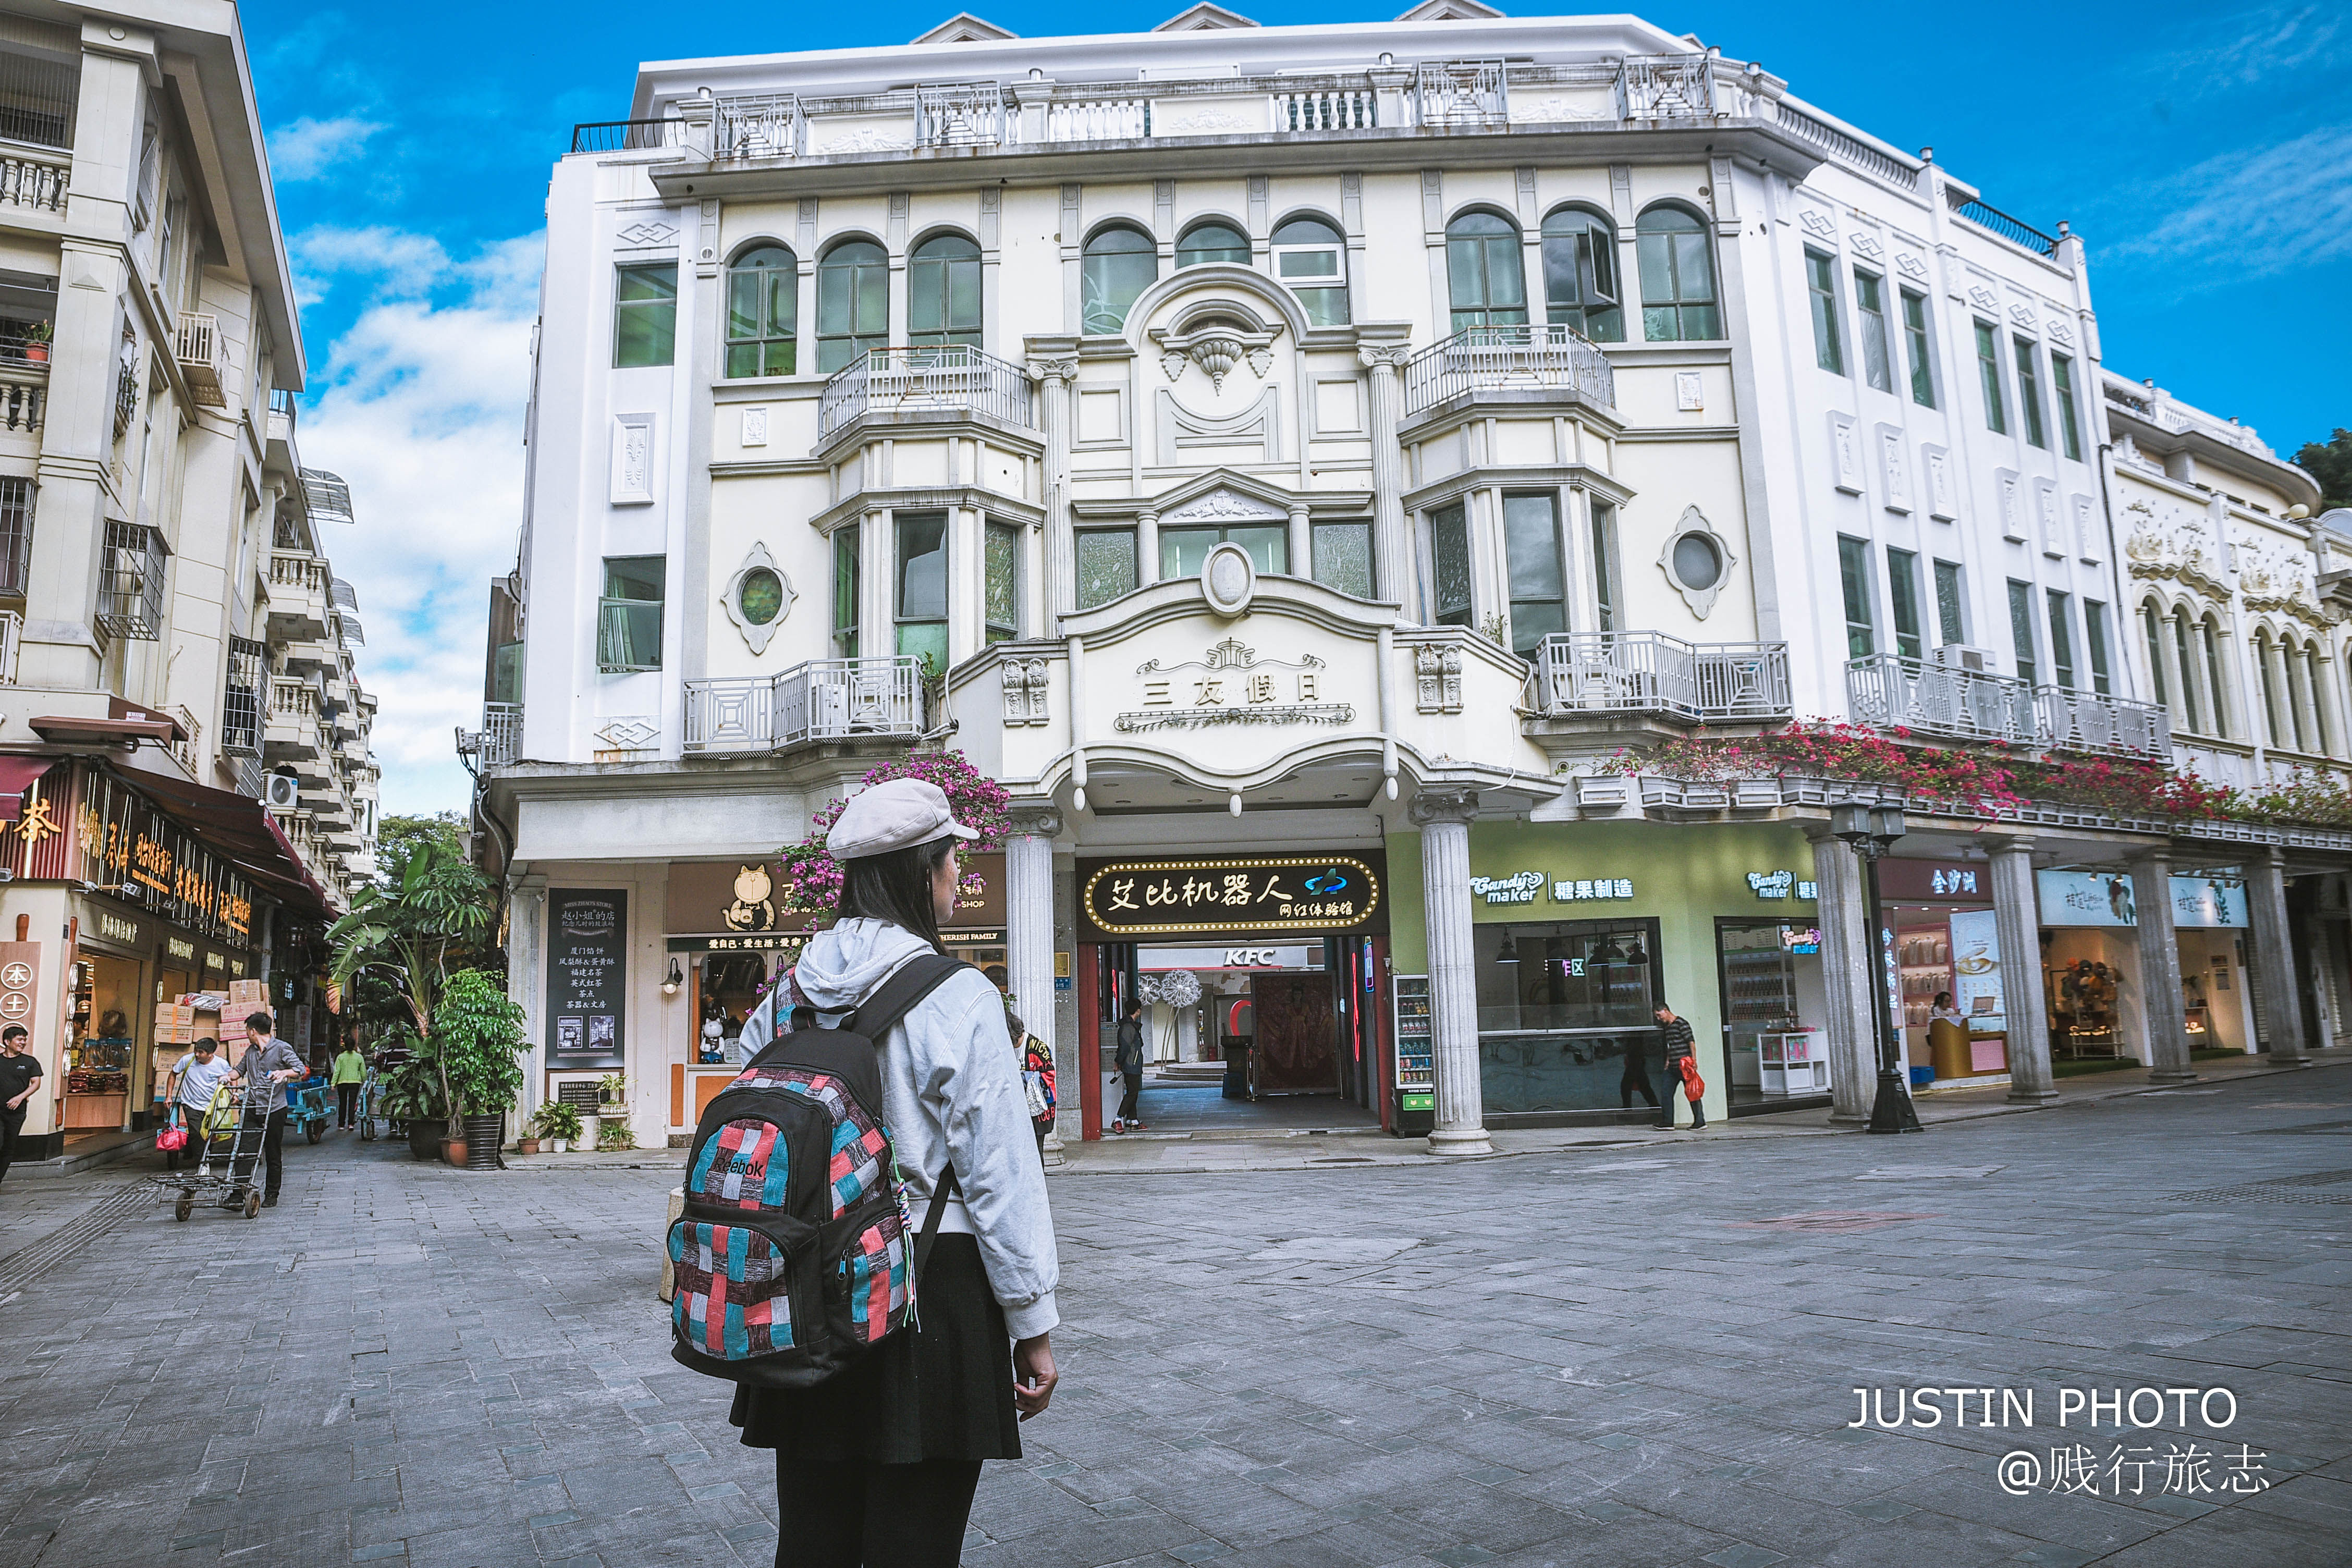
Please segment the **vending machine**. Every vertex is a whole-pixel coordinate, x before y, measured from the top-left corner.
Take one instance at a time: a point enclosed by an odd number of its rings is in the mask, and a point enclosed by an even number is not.
[[[1392,985],[1395,1042],[1394,1112],[1390,1128],[1393,1135],[1427,1134],[1434,1128],[1434,1094],[1430,983],[1426,975],[1396,975]]]

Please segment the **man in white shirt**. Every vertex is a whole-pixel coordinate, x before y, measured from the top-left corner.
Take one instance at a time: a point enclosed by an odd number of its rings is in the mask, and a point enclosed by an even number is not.
[[[181,1151],[167,1152],[167,1168],[176,1170],[183,1156],[200,1162],[205,1150],[205,1114],[221,1083],[233,1076],[234,1069],[218,1050],[216,1040],[209,1037],[196,1040],[192,1048],[173,1065],[166,1092],[167,1102],[175,1107],[190,1141]]]

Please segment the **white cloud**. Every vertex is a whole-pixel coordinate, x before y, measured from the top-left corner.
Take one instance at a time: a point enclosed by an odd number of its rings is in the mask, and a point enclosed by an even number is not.
[[[291,183],[317,179],[330,168],[362,152],[369,139],[384,127],[381,123],[347,116],[323,120],[301,117],[268,133],[268,140],[272,173],[278,182]]]
[[[2352,253],[2352,183],[2343,173],[2352,162],[2352,124],[2321,127],[2283,143],[2232,150],[2129,194],[2122,209],[2141,221],[2122,226],[2127,237],[2105,245],[2094,260],[2142,271],[2155,262],[2168,275],[2173,298],[2252,278],[2295,270]]]
[[[354,228],[318,226],[300,232],[288,242],[299,298],[305,303],[318,303],[341,279],[367,280],[380,296],[415,297],[452,280],[468,280],[469,274],[454,267],[441,244],[432,237],[381,226]]]
[[[470,260],[453,264],[429,238],[383,230],[364,230],[404,260],[386,268],[447,302],[412,297],[383,299],[365,309],[332,344],[297,431],[303,462],[341,473],[351,484],[357,525],[321,539],[338,574],[354,584],[369,640],[359,663],[362,684],[380,700],[373,746],[383,769],[385,812],[464,808],[469,784],[452,752],[453,729],[479,727],[488,579],[511,568],[521,512],[523,423],[540,239],[534,236],[493,245]],[[349,231],[323,248],[350,256]],[[520,284],[527,257],[533,287]]]

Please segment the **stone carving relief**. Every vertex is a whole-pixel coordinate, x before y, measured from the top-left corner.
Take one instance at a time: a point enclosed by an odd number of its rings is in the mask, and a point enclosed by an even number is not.
[[[1010,658],[1002,666],[1003,722],[1008,726],[1043,725],[1049,721],[1050,664],[1044,658]]]
[[[2153,505],[2145,500],[2131,502],[2124,509],[2129,530],[2122,548],[2131,574],[2137,578],[2177,581],[2214,599],[2226,599],[2231,589],[2220,575],[2220,563],[2209,552],[2210,542],[2197,519],[2184,514],[2167,521],[2158,520]]]
[[[2248,540],[2236,544],[2239,586],[2245,609],[2256,613],[2274,612],[2304,622],[2315,628],[2326,627],[2342,616],[2330,613],[2319,606],[2312,576],[2313,567],[2310,554],[2288,542],[2268,548]]]
[[[1829,216],[1812,208],[1801,208],[1799,213],[1799,218],[1803,226],[1818,237],[1827,239],[1834,239],[1837,232],[1835,223]]]
[[[1924,281],[1928,278],[1928,269],[1925,262],[1917,256],[1907,252],[1896,254],[1895,264],[1896,269],[1916,280]]]
[[[1349,724],[1356,718],[1352,703],[1323,701],[1319,685],[1328,674],[1324,660],[1309,653],[1296,660],[1264,659],[1235,637],[1229,637],[1208,649],[1202,658],[1167,666],[1155,658],[1138,667],[1136,673],[1142,685],[1142,708],[1117,714],[1112,727],[1124,734],[1167,729],[1198,730],[1241,724]]]
[[[661,732],[658,719],[653,716],[629,716],[612,719],[593,732],[605,743],[605,750],[633,752],[649,748]]]
[[[2030,329],[2036,325],[2038,319],[2034,310],[2029,306],[2022,303],[2012,303],[2009,310],[2011,318],[2017,325]]]
[[[1415,649],[1417,710],[1423,714],[1462,712],[1462,656],[1458,647],[1424,645]]]
[[[1238,363],[1246,362],[1256,377],[1262,381],[1272,367],[1271,343],[1275,331],[1249,326],[1234,319],[1214,317],[1202,320],[1188,330],[1179,332],[1154,327],[1150,335],[1160,350],[1162,369],[1171,382],[1180,381],[1188,363],[1198,365],[1212,381],[1213,390],[1221,394],[1223,381]]]
[[[2068,323],[2062,320],[2053,318],[2046,326],[2046,335],[2054,342],[2063,344],[2070,344],[2073,340],[2073,331]]]
[[[1883,257],[1883,246],[1876,237],[1864,230],[1853,236],[1851,242],[1853,249],[1865,258],[1875,260]]]
[[[1508,101],[1509,119],[1513,123],[1597,121],[1605,117],[1601,106],[1583,104],[1566,97],[1555,96],[1538,99],[1516,96]]]
[[[1980,310],[1990,312],[1998,310],[1998,300],[1990,289],[1981,285],[1970,287],[1968,298]]]
[[[907,151],[911,145],[908,136],[896,135],[877,129],[867,128],[845,133],[827,144],[822,151],[825,154]]]
[[[666,245],[676,239],[680,231],[673,226],[655,220],[644,220],[617,231],[616,237],[633,247],[646,247]]]

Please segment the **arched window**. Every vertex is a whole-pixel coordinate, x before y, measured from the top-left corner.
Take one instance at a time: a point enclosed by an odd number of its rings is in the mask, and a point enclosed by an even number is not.
[[[1272,252],[1276,278],[1295,290],[1312,326],[1347,325],[1351,319],[1347,287],[1345,242],[1338,228],[1317,217],[1297,217],[1279,226],[1272,236]]]
[[[1218,263],[1248,266],[1251,260],[1251,247],[1247,237],[1229,224],[1220,221],[1207,221],[1193,226],[1178,240],[1175,256],[1177,268]]]
[[[1719,339],[1723,334],[1708,237],[1698,216],[1680,207],[1663,205],[1645,210],[1637,223],[1637,254],[1646,340],[1655,342]]]
[[[2281,651],[2286,672],[2286,689],[2284,697],[2290,718],[2294,748],[2298,751],[2310,752],[2317,749],[2315,737],[2307,733],[2305,713],[2314,710],[2312,700],[2314,692],[2310,679],[2315,670],[2315,663],[2310,659],[2306,649],[2298,648],[2293,640],[2282,637]]]
[[[2170,700],[2165,669],[2164,647],[2160,626],[2160,613],[2155,600],[2143,603],[2141,615],[2156,701],[2159,705],[2168,705]]]
[[[2226,738],[2230,732],[2229,715],[2230,706],[2219,656],[2220,628],[2216,616],[2210,611],[2199,626],[2199,638],[2208,680],[2211,715],[2210,733]]]
[[[1623,335],[1622,303],[1616,273],[1616,239],[1612,225],[1604,216],[1569,207],[1550,214],[1543,222],[1541,246],[1549,322],[1566,325],[1594,342],[1622,342]]]
[[[848,240],[833,247],[820,260],[817,270],[818,371],[825,374],[844,368],[869,350],[887,346],[887,257],[881,247],[867,240]]]
[[[1085,244],[1081,271],[1082,299],[1082,331],[1087,334],[1108,334],[1120,332],[1135,299],[1157,279],[1157,258],[1152,240],[1141,231],[1122,225],[1099,230]]]
[[[978,347],[982,342],[981,254],[977,245],[963,236],[945,233],[925,241],[913,251],[908,267],[908,343],[919,346],[963,344]]]
[[[1455,218],[1445,231],[1452,331],[1457,333],[1475,328],[1525,324],[1528,321],[1520,234],[1517,226],[1492,212],[1468,212]]]
[[[2184,610],[2171,617],[2181,689],[2182,721],[2186,729],[2193,732],[2203,732],[2197,691],[2200,682],[2196,661],[2191,652],[2189,621]]]
[[[2273,747],[2282,746],[2284,731],[2280,708],[2277,678],[2273,667],[2271,641],[2266,632],[2258,630],[2253,637],[2252,646],[2261,688],[2269,744]]]
[[[792,251],[781,246],[761,245],[740,254],[729,268],[725,374],[731,378],[795,374],[798,289],[797,261]]]

